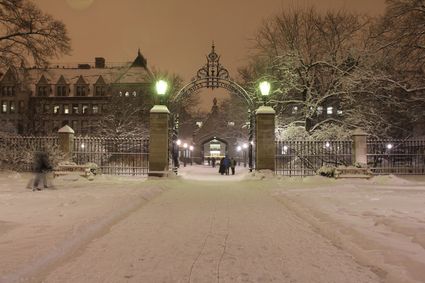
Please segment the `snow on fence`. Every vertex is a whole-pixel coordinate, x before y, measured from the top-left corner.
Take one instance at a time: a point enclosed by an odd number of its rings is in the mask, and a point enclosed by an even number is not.
[[[308,141],[302,140],[300,141],[276,141],[276,173],[287,176],[308,176],[315,175],[318,169],[324,166],[338,166],[343,165],[347,166],[352,165],[352,153],[353,141]]]
[[[33,167],[34,157],[36,151],[44,151],[48,153],[52,163],[57,162],[62,156],[59,150],[58,141],[58,137],[46,137],[24,136],[2,136],[0,139],[0,167],[7,169],[21,171],[32,171]]]
[[[73,161],[78,164],[93,163],[97,164],[103,174],[124,175],[146,175],[148,172],[148,158],[149,140],[145,138],[118,138],[96,137],[75,137],[74,140],[73,157]]]
[[[367,139],[367,162],[369,167],[374,174],[387,174],[410,175],[421,175],[425,174],[425,140],[398,140],[394,139],[390,140]]]

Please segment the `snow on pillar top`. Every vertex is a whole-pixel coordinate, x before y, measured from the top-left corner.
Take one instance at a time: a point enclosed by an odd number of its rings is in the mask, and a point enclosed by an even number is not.
[[[352,134],[352,136],[366,136],[368,135],[365,131],[360,128],[356,128]]]
[[[170,113],[167,107],[168,106],[162,105],[154,105],[152,109],[151,108],[150,113],[165,113],[169,114]]]
[[[58,133],[62,133],[73,134],[75,133],[73,129],[67,125],[63,126],[60,130],[59,128]]]
[[[268,106],[260,106],[256,111],[257,116],[259,114],[274,114],[276,113],[274,109],[272,107]]]

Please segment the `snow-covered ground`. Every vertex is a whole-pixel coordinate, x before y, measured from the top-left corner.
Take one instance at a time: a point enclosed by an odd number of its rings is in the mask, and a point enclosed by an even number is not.
[[[332,180],[318,177],[300,178],[280,178],[266,172],[251,173],[245,168],[237,167],[236,176],[221,176],[212,168],[205,166],[188,166],[179,170],[179,177],[146,179],[133,177],[99,176],[92,181],[67,175],[54,181],[55,188],[35,193],[25,187],[32,175],[0,171],[0,282],[271,282],[425,282],[425,178],[376,177],[371,180]]]

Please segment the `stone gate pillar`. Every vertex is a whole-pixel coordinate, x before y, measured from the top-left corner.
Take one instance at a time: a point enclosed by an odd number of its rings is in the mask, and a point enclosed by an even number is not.
[[[267,169],[275,171],[275,110],[268,106],[260,106],[256,111],[256,121],[255,128],[256,132],[255,137],[256,159],[256,170],[260,170]]]
[[[74,144],[74,135],[75,133],[73,129],[67,125],[65,125],[65,126],[59,129],[58,131],[59,139],[58,137],[59,148],[65,155],[65,161],[69,161],[72,157]]]
[[[353,163],[357,163],[363,166],[367,166],[367,138],[368,134],[358,127],[353,133],[352,135],[353,143]]]
[[[150,129],[149,152],[149,176],[163,176],[167,173],[169,164],[168,156],[169,152],[169,117],[170,113],[168,109],[165,105],[155,105],[150,111]]]

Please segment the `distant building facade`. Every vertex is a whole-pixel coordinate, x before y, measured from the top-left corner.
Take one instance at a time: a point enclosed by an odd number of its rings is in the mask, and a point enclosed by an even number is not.
[[[89,64],[80,64],[74,67],[56,67],[7,70],[4,74],[0,74],[0,120],[3,130],[13,131],[19,134],[49,135],[56,132],[61,126],[68,125],[75,130],[77,134],[85,135],[93,132],[99,123],[112,95],[126,96],[135,95],[151,96],[149,89],[152,74],[147,66],[147,61],[139,51],[133,62],[116,66],[108,66],[103,58],[97,57],[93,66]]]

